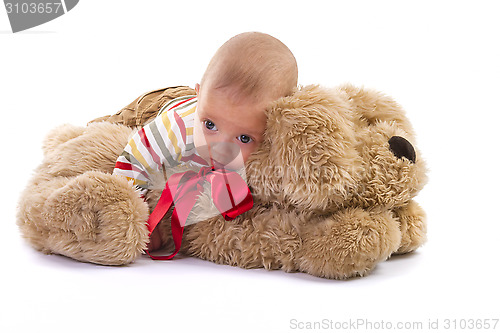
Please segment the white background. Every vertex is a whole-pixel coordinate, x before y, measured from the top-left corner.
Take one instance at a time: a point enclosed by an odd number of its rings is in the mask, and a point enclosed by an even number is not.
[[[3,184],[1,236],[0,332],[190,332],[199,331],[298,332],[293,323],[329,320],[336,322],[364,319],[374,322],[421,321],[426,329],[429,319],[438,320],[442,330],[446,319],[483,319],[500,317],[498,277],[499,255],[499,144],[500,10],[495,1],[247,1],[82,1],[70,12],[52,22],[12,35],[5,10],[0,7],[0,106],[3,123],[1,176]],[[413,255],[395,257],[381,264],[368,277],[345,281],[326,280],[299,273],[241,269],[190,258],[158,263],[144,257],[128,267],[114,268],[85,264],[58,256],[45,256],[31,249],[21,238],[14,221],[17,197],[41,159],[41,141],[48,130],[62,123],[81,125],[96,117],[115,112],[145,91],[172,85],[193,85],[198,82],[214,51],[234,34],[252,30],[266,32],[282,40],[294,52],[299,65],[300,83],[333,86],[347,82],[384,91],[403,105],[418,134],[418,144],[430,168],[430,182],[417,199],[428,213],[429,242]]]

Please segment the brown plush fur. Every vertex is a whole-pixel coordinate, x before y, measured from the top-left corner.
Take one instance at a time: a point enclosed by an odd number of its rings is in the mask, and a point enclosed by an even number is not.
[[[86,128],[67,125],[60,126],[50,133],[44,143],[45,160],[37,169],[33,178],[21,196],[17,220],[22,233],[35,248],[46,253],[59,253],[79,260],[102,264],[121,265],[132,261],[146,248],[148,232],[144,222],[148,216],[148,207],[125,179],[111,175],[117,157],[127,143],[132,130],[128,127],[100,122],[98,126],[90,126]]]
[[[267,109],[268,121],[264,141],[256,152],[251,155],[246,165],[246,175],[254,197],[255,205],[251,210],[232,221],[225,221],[220,215],[214,216],[208,188],[200,195],[197,208],[189,217],[203,221],[186,226],[181,252],[215,262],[247,268],[261,267],[303,272],[322,277],[340,279],[364,275],[392,254],[412,252],[425,242],[426,234],[425,213],[413,199],[426,182],[425,167],[420,154],[416,149],[416,162],[397,157],[390,149],[388,140],[394,136],[403,137],[415,146],[413,130],[401,107],[391,99],[379,93],[349,86],[329,90],[313,85],[298,90],[291,96],[280,99]],[[145,220],[159,198],[160,190],[148,191],[147,205],[125,180],[110,174],[117,157],[125,145],[132,130],[120,125],[97,123],[84,128],[63,126],[50,133],[44,144],[45,159],[20,199],[18,223],[24,235],[34,247],[46,253],[59,253],[79,260],[110,265],[128,264],[145,250],[148,241]],[[168,214],[159,226],[165,247],[172,248]]]

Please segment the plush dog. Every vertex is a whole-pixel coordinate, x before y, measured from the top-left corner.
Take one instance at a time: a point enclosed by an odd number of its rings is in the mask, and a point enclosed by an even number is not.
[[[299,271],[322,277],[340,279],[364,275],[392,255],[414,251],[426,241],[425,213],[413,199],[426,182],[424,161],[416,148],[413,130],[401,107],[390,98],[379,93],[350,86],[328,89],[317,86],[299,88],[292,96],[279,99],[267,108],[267,128],[262,143],[246,162],[246,178],[254,199],[254,207],[230,222],[217,215],[207,216],[203,221],[186,226],[181,253],[220,263],[247,268],[281,269],[288,272]],[[145,223],[162,190],[150,190],[144,201],[126,179],[111,174],[118,156],[126,145],[134,129],[120,124],[97,122],[84,127],[65,125],[58,127],[48,135],[43,145],[44,159],[20,198],[17,221],[23,235],[39,251],[64,255],[82,261],[107,265],[124,265],[132,262],[148,248],[148,230]],[[172,248],[169,212],[159,226],[164,248]],[[208,189],[198,197],[199,203],[192,213],[202,217],[211,200]]]

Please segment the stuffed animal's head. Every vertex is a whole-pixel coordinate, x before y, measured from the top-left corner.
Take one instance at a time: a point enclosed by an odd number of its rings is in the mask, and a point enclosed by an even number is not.
[[[403,110],[394,100],[377,92],[358,88],[351,86],[346,86],[341,88],[349,102],[354,113],[358,143],[358,151],[363,161],[363,174],[360,183],[351,200],[356,204],[364,206],[382,205],[392,207],[400,206],[406,203],[420,191],[426,182],[426,167],[421,155],[415,145],[415,138],[412,127]]]
[[[266,110],[268,119],[264,140],[258,150],[249,157],[246,167],[247,177],[256,201],[281,204],[303,210],[333,211],[342,206],[355,205],[367,206],[380,205],[394,207],[402,205],[418,193],[425,181],[425,167],[419,153],[414,145],[414,138],[410,124],[401,108],[389,98],[377,93],[349,86],[332,89],[327,89],[316,86],[308,86],[298,90],[292,95],[278,100]]]

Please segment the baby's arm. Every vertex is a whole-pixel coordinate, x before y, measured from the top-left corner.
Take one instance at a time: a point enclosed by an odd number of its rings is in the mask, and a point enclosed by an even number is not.
[[[180,127],[173,111],[171,112],[164,112],[153,121],[137,132],[131,139],[118,159],[113,174],[124,176],[133,181],[133,184],[138,187],[143,195],[157,180],[159,174],[162,181],[165,181],[164,168],[172,167],[178,165],[180,157],[185,148],[185,143],[181,135]]]
[[[144,145],[141,139],[143,128],[132,137],[122,153],[118,158],[114,169],[113,174],[123,176],[133,183],[140,191],[143,196],[149,187],[150,187],[151,173],[155,164],[152,155]]]
[[[173,111],[163,113],[152,122],[141,129],[133,136],[118,159],[113,174],[124,176],[131,181],[140,191],[143,198],[149,189],[153,189],[158,185],[164,186],[166,179],[165,169],[179,164],[179,160],[186,147],[185,142],[179,135],[182,132],[180,128],[184,124],[177,119]],[[151,235],[148,247],[150,251],[160,248],[163,242],[161,235],[156,229]]]

